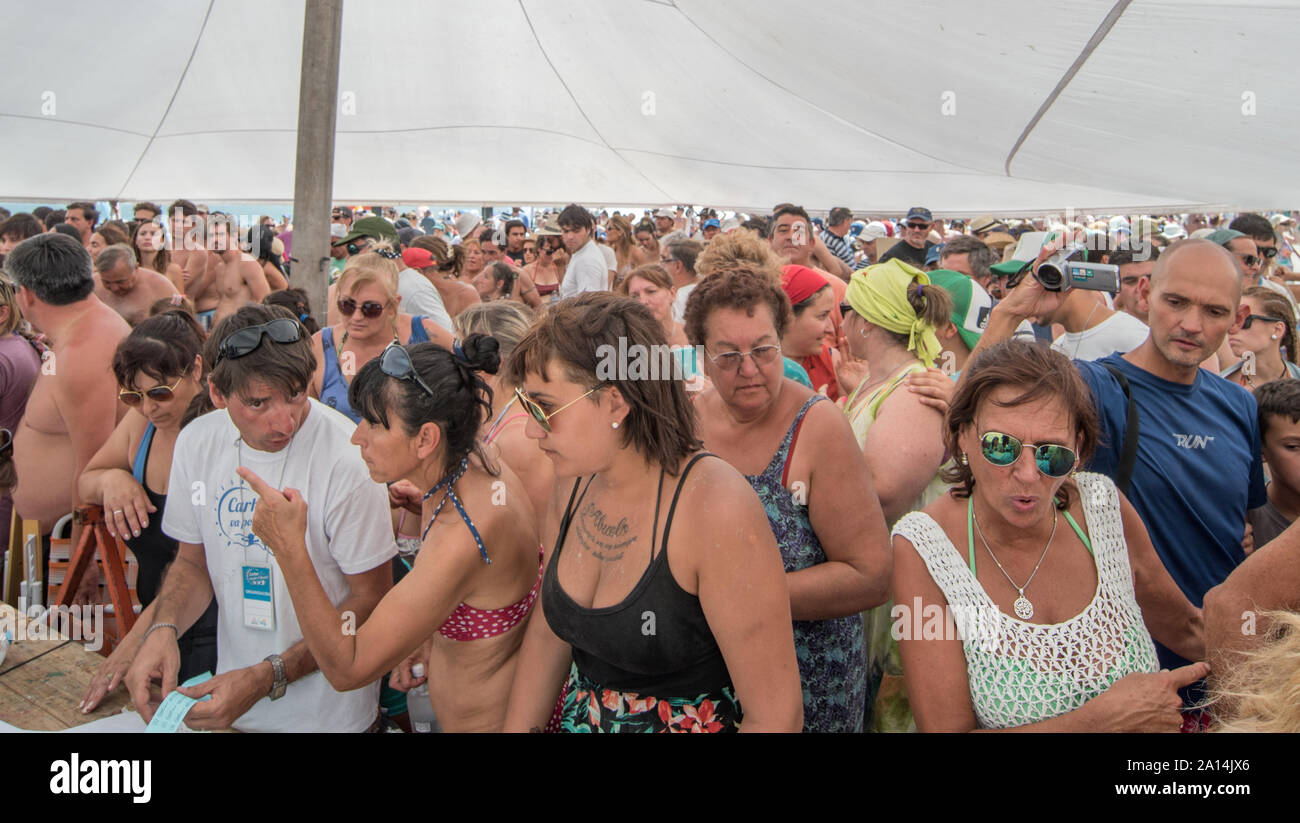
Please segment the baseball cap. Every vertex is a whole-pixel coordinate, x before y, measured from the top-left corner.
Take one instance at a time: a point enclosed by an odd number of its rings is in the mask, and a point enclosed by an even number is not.
[[[397,232],[392,223],[384,218],[376,216],[370,216],[353,221],[352,230],[337,242],[348,243],[363,237],[367,237],[379,240],[386,240],[396,245],[399,240]]]
[[[703,224],[701,228],[720,228],[720,221],[716,219],[707,219]]]
[[[927,208],[919,207],[912,207],[907,213],[904,221],[909,221],[913,219],[918,219],[927,222],[933,222],[932,212]]]
[[[958,329],[958,333],[965,344],[972,350],[976,347],[985,328],[993,305],[992,298],[983,287],[966,275],[954,271],[940,269],[929,273],[931,282],[947,291],[952,298],[954,306],[951,319]]]
[[[677,214],[673,210],[666,208],[660,208],[655,212],[654,217],[659,218],[666,218],[675,219]]]
[[[402,259],[406,266],[413,269],[422,269],[431,267],[437,265],[431,252],[427,249],[416,247],[411,247],[402,250]]]
[[[1187,233],[1183,226],[1177,223],[1167,223],[1162,232],[1162,236],[1171,241],[1181,239],[1187,237]]]
[[[1026,267],[1027,261],[1013,259],[1007,261],[995,264],[990,266],[990,270],[996,276],[1003,277],[1013,275],[1019,272]]]
[[[1226,247],[1227,243],[1236,238],[1246,236],[1242,232],[1226,228],[1218,228],[1205,235],[1205,238],[1219,245]]]
[[[867,223],[859,234],[857,239],[862,242],[869,242],[889,236],[887,228],[884,224],[878,221],[872,221]]]
[[[942,253],[943,245],[933,245],[927,252],[925,260],[925,265],[929,265],[933,263],[938,263]]]
[[[408,246],[413,239],[418,236],[422,236],[424,233],[418,229],[409,225],[398,229],[398,235],[401,245]]]
[[[741,223],[736,217],[732,217],[726,219],[720,227],[723,233],[732,231],[741,227]]]

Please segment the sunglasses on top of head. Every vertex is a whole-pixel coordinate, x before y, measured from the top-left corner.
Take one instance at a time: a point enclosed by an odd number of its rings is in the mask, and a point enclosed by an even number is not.
[[[389,344],[381,354],[379,359],[381,372],[387,376],[401,380],[407,380],[415,383],[427,394],[436,400],[436,395],[414,368],[408,352],[398,343],[394,342]]]
[[[297,320],[282,317],[260,324],[237,330],[226,336],[219,346],[216,362],[226,359],[236,359],[247,355],[259,348],[264,334],[277,344],[289,344],[301,340],[303,327]]]
[[[123,388],[119,390],[119,399],[125,404],[131,407],[138,407],[146,396],[157,402],[166,402],[172,400],[175,395],[175,389],[184,381],[186,376],[182,375],[172,386],[156,386],[143,391],[134,390]]]
[[[350,318],[359,308],[364,318],[373,319],[381,316],[387,305],[374,301],[366,301],[358,305],[357,301],[349,296],[337,300],[337,307],[342,316]]]
[[[1036,466],[1041,473],[1051,478],[1061,478],[1070,474],[1077,462],[1077,454],[1071,449],[1063,445],[1055,444],[1035,444],[1025,443],[1013,436],[1001,432],[989,431],[980,437],[980,451],[985,460],[991,464],[1000,467],[1007,467],[1016,463],[1022,455],[1023,449],[1027,447],[1032,449]]]

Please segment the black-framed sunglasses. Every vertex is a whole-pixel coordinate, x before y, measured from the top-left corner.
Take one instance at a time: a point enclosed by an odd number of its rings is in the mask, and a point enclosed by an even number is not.
[[[378,318],[384,311],[387,305],[374,301],[366,301],[360,304],[353,298],[347,297],[338,300],[336,305],[342,316],[350,318],[359,309],[364,317],[370,319]]]
[[[1036,466],[1041,473],[1052,478],[1066,477],[1074,468],[1077,462],[1077,454],[1071,449],[1063,445],[1055,444],[1037,444],[1025,443],[1013,436],[1001,432],[989,431],[980,437],[980,448],[982,456],[991,464],[1000,467],[1007,467],[1017,463],[1026,447],[1033,449]]]
[[[383,374],[396,379],[413,381],[432,398],[436,399],[435,393],[423,380],[415,369],[405,348],[395,342],[389,344],[380,355],[380,369]]]
[[[906,228],[916,230],[930,229],[930,224],[926,223],[909,223],[904,224]]]
[[[236,359],[247,355],[259,348],[264,334],[277,344],[287,344],[298,342],[302,337],[302,326],[297,320],[286,318],[277,318],[265,323],[240,329],[229,334],[221,343],[218,349],[217,363],[224,359]]]
[[[1276,317],[1263,315],[1251,314],[1244,319],[1241,327],[1243,330],[1250,329],[1255,320],[1260,320],[1268,322],[1278,322],[1285,323],[1284,319]]]
[[[131,407],[137,407],[142,403],[145,396],[157,402],[167,402],[174,398],[175,389],[185,380],[187,375],[183,375],[171,386],[156,386],[143,391],[121,388],[119,392],[119,399],[125,404]]]
[[[842,317],[847,317],[850,313],[854,311],[853,307],[848,302],[839,304],[839,307]]]
[[[1258,250],[1259,254],[1265,259],[1271,260],[1277,256],[1279,250],[1275,247],[1260,247]]]
[[[1235,253],[1245,266],[1256,266],[1261,264],[1262,262],[1261,258],[1255,255],[1247,254]]]

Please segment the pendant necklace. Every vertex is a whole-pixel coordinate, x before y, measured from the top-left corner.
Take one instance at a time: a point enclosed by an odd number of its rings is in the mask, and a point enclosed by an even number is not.
[[[1029,578],[1023,586],[1019,586],[1015,583],[992,551],[980,528],[972,509],[972,518],[976,531],[989,554],[1012,587],[1016,589],[1019,595],[1013,604],[1013,609],[1017,617],[1026,621],[1032,618],[1034,613],[1033,605],[1025,596],[1025,590],[1033,580],[1054,538],[1059,517],[1057,510],[1053,507],[1054,514],[1052,532],[1040,558]]]

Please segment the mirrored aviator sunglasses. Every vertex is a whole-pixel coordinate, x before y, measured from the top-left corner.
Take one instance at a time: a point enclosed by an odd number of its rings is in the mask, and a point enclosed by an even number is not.
[[[1077,460],[1076,452],[1060,444],[1027,444],[1012,436],[1000,432],[990,431],[982,436],[980,442],[982,456],[991,464],[1001,467],[1011,466],[1018,460],[1026,446],[1033,449],[1035,463],[1039,471],[1046,476],[1057,478],[1066,477],[1075,467]]]
[[[265,323],[240,329],[230,334],[220,343],[217,360],[226,359],[236,359],[247,355],[259,348],[264,334],[276,343],[287,344],[299,341],[302,335],[302,327],[297,320],[281,317]]]

